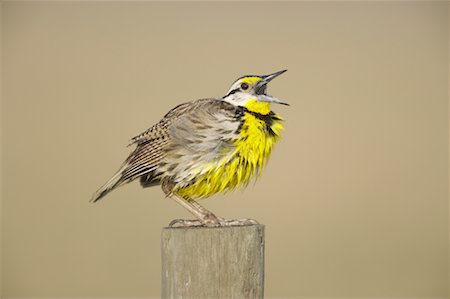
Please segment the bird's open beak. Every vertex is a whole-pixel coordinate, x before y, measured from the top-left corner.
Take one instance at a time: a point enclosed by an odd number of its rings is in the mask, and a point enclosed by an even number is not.
[[[289,105],[289,104],[278,99],[270,95],[266,95],[267,84],[275,78],[287,71],[288,70],[283,70],[268,75],[262,76],[261,75],[262,80],[258,82],[255,90],[258,95],[260,101],[275,103],[285,105]]]
[[[263,80],[266,84],[278,76],[286,72],[288,70],[280,70],[282,71],[275,72],[275,73],[263,76],[262,75]]]

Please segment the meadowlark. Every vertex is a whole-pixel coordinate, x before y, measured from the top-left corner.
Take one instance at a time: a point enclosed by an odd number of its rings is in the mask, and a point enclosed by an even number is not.
[[[272,74],[260,76],[255,75],[243,76],[235,81],[225,96],[218,99],[201,99],[181,104],[169,111],[160,121],[144,132],[131,139],[129,143],[135,147],[118,171],[93,196],[91,201],[96,202],[114,189],[138,178],[143,187],[160,185],[166,196],[176,201],[195,216],[195,220],[177,220],[172,222],[170,226],[184,226],[197,225],[214,226],[245,225],[257,222],[250,219],[228,220],[218,217],[199,204],[196,200],[203,198],[241,186],[246,186],[253,177],[257,176],[267,161],[275,143],[280,137],[280,132],[283,128],[281,117],[270,109],[270,103],[289,105],[266,93],[268,83],[287,70],[283,70]]]

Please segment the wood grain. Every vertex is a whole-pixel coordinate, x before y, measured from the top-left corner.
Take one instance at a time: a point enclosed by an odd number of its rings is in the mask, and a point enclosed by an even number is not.
[[[204,227],[182,228],[163,228],[162,233],[162,298],[264,298],[264,225],[258,225],[244,226],[211,228]]]

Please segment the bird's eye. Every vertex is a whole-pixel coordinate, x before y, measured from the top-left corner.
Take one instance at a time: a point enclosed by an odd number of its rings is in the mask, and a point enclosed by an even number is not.
[[[249,87],[250,86],[246,83],[242,83],[240,87],[241,87],[242,90],[247,90]]]

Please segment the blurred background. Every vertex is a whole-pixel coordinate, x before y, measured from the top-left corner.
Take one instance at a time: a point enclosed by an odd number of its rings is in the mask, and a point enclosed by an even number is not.
[[[268,92],[292,104],[272,108],[286,119],[283,140],[278,144],[261,178],[247,189],[201,201],[208,208],[226,218],[254,218],[266,225],[266,297],[403,297],[448,298],[449,200],[448,178],[449,2],[324,2],[274,3],[48,2],[3,2],[1,15],[2,37],[2,213],[2,297],[160,297],[160,232],[172,219],[192,217],[181,207],[165,198],[159,187],[142,190],[136,181],[115,191],[96,205],[88,202],[91,196],[118,168],[129,152],[128,139],[147,129],[177,104],[198,98],[223,96],[235,78],[247,74],[266,74],[286,68],[290,70],[270,84]]]

